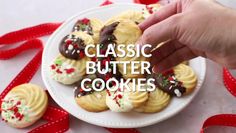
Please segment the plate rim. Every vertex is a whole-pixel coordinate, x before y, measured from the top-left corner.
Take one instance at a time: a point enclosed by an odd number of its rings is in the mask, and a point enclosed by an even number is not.
[[[47,66],[46,65],[44,57],[45,57],[46,53],[46,49],[48,49],[49,45],[52,41],[55,35],[60,33],[60,32],[64,27],[66,25],[75,18],[82,14],[96,10],[102,9],[115,7],[120,6],[145,6],[141,4],[127,3],[115,3],[117,4],[106,5],[108,6],[96,7],[87,9],[80,12],[70,17],[65,21],[63,23],[49,38],[46,43],[45,46],[44,51],[43,49],[41,72],[43,82],[47,89],[49,93],[53,99],[59,106],[78,119],[88,123],[93,124],[98,126],[114,128],[135,128],[148,126],[165,120],[174,116],[178,113],[180,112],[190,104],[199,92],[202,87],[204,80],[205,82],[206,72],[206,60],[202,58],[201,60],[202,60],[201,66],[202,72],[200,76],[201,81],[200,79],[198,82],[200,85],[199,89],[195,90],[195,91],[192,95],[191,93],[192,96],[187,104],[183,105],[182,109],[174,111],[169,115],[158,120],[152,119],[151,118],[148,122],[146,121],[133,124],[125,125],[113,124],[109,124],[104,122],[96,121],[98,120],[90,121],[89,121],[83,116],[82,115],[78,117],[79,116],[75,114],[68,111],[67,110],[65,107],[66,107],[66,104],[60,101],[61,98],[58,97],[52,92],[51,87],[47,81],[45,70]]]

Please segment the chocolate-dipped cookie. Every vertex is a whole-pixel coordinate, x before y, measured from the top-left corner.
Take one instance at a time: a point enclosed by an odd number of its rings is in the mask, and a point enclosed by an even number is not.
[[[97,78],[96,75],[88,75],[83,78],[88,78],[92,80],[91,82],[86,82],[84,83],[84,87],[87,89],[91,88],[91,91],[85,91],[81,88],[81,84],[82,80],[78,81],[78,82],[75,88],[74,93],[75,99],[77,104],[84,109],[91,112],[98,112],[103,111],[108,109],[107,105],[106,104],[106,90],[98,91],[94,91],[93,87],[92,89],[92,84],[93,80]],[[95,84],[96,88],[102,87],[101,86],[101,82],[97,81]]]
[[[94,40],[94,43],[97,44],[99,40],[99,34],[102,27],[104,26],[101,20],[93,18],[92,19],[84,18],[83,19],[79,19],[76,23],[73,28],[73,31],[82,31],[90,35],[91,35]]]
[[[172,96],[176,96],[179,97],[183,96],[186,91],[186,89],[183,85],[182,82],[178,81],[175,76],[173,70],[170,70],[162,74],[154,74],[154,73],[150,75],[148,75],[148,78],[154,78],[155,80],[155,82],[154,82],[157,87],[167,93]]]
[[[70,34],[64,37],[59,46],[59,50],[61,54],[65,57],[70,59],[79,60],[85,57],[85,53],[84,48],[85,50],[86,45],[90,44],[94,44],[94,42],[91,36],[83,32],[79,31],[77,32],[73,32]],[[89,49],[89,53],[93,54],[94,52],[95,54],[95,49]]]
[[[116,38],[113,34],[114,31],[116,27],[119,23],[120,22],[115,22],[110,25],[106,26],[104,26],[100,32],[100,38],[99,42],[100,46],[100,52],[101,54],[105,54],[105,50],[106,51],[109,44],[113,44],[114,48],[116,44]],[[113,72],[113,66],[108,62],[116,60],[115,59],[112,55],[108,55],[108,57],[103,57],[95,58],[94,62],[100,61],[101,63],[101,67],[102,71],[106,69],[106,64],[108,64],[108,72],[105,74],[101,74],[97,72],[96,71],[96,75],[100,78],[104,79],[106,81],[111,78],[114,78],[118,80],[122,77],[122,74],[118,71],[118,67],[116,68],[116,72]]]

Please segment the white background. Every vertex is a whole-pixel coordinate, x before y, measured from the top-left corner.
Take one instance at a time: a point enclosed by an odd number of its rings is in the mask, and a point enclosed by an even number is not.
[[[137,129],[144,133],[151,133],[155,132],[162,133],[198,133],[204,120],[212,115],[222,113],[236,113],[236,99],[224,88],[222,81],[222,70],[220,66],[208,60],[207,67],[206,79],[199,93],[190,105],[177,115],[163,122],[150,126]],[[102,0],[33,0],[0,0],[0,35],[15,30],[47,22],[61,22],[76,13],[86,9],[98,6],[104,1]],[[0,91],[2,91],[15,76],[33,56],[32,51],[28,51],[10,60],[4,61],[0,60]],[[71,116],[71,124],[69,132],[73,132],[88,133],[93,132],[100,133],[107,132],[105,129],[97,126],[86,123]],[[27,129],[15,129],[8,126],[2,121],[0,123],[0,128],[1,132],[25,132],[36,126],[34,126]],[[236,132],[236,128],[212,128],[208,130],[211,133],[217,133],[224,132],[231,133]],[[31,82],[39,85],[44,86],[40,75],[40,71],[39,70]],[[232,7],[236,7],[236,0],[220,0],[225,4]],[[132,2],[132,0],[112,0],[115,2]],[[42,121],[35,124],[37,125],[42,123]],[[47,38],[43,38],[45,41]]]

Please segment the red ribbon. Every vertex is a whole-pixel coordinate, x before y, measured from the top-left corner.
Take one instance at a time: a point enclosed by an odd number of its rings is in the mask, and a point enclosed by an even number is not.
[[[202,127],[201,133],[204,133],[204,129],[205,129],[212,126],[227,126],[236,127],[236,115],[234,114],[218,114],[220,115],[216,115],[212,116],[206,120],[205,121]],[[223,81],[225,86],[232,95],[236,97],[236,80],[231,73],[230,73],[228,69],[224,68],[223,69]]]
[[[3,91],[0,95],[0,99],[3,99],[12,88],[16,86],[24,83],[28,83],[30,81],[37,71],[41,64],[41,62],[43,47],[41,40],[35,38],[51,34],[52,32],[60,26],[60,24],[56,24],[48,23],[32,27],[17,31],[6,34],[0,37],[0,45],[10,45],[14,43],[22,41],[26,41],[26,42],[15,48],[9,50],[1,51],[0,52],[0,59],[4,60],[12,58],[24,51],[32,49],[37,49],[38,51],[36,54],[29,62],[21,71],[11,82]],[[69,115],[65,110],[61,109],[55,107],[49,106],[43,116],[43,119],[48,121],[48,123],[42,125],[30,131],[31,133],[52,132],[63,132],[69,129]],[[28,39],[32,39],[33,40],[28,40]],[[0,104],[1,106],[1,102],[0,100]]]

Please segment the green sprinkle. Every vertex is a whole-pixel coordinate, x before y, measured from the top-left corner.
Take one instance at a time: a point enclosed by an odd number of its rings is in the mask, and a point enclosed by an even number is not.
[[[62,63],[62,61],[58,59],[56,59],[54,63],[58,65],[61,65]]]

